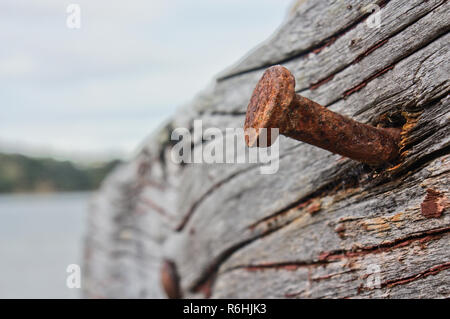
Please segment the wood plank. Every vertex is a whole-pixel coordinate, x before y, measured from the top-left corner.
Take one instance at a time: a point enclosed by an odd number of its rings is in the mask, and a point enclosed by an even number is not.
[[[301,56],[309,53],[333,41],[334,38],[338,37],[347,32],[357,24],[362,23],[368,14],[364,8],[369,5],[375,3],[383,7],[387,1],[357,1],[303,1],[297,8],[297,9],[283,25],[265,42],[253,50],[236,65],[223,73],[220,77],[225,78],[251,70],[263,68],[297,56]],[[320,11],[320,15],[316,14]]]
[[[93,201],[86,235],[84,290],[86,297],[105,297],[160,298],[166,296],[160,284],[160,267],[164,258],[172,259],[178,267],[183,297],[202,297],[211,291],[213,297],[277,297],[288,298],[311,297],[449,297],[448,266],[450,256],[446,247],[450,222],[448,211],[450,156],[449,75],[450,11],[447,1],[392,1],[379,1],[382,6],[382,26],[379,30],[366,28],[362,6],[373,1],[352,1],[350,9],[344,1],[305,1],[274,36],[244,59],[179,111],[177,115],[148,138],[137,156],[114,172],[105,182]],[[298,91],[338,112],[367,123],[402,127],[402,155],[396,166],[374,169],[297,141],[280,137],[280,169],[276,175],[259,175],[259,164],[211,165],[207,164],[179,165],[172,162],[170,132],[177,127],[192,129],[193,119],[202,119],[205,127],[241,127],[249,98],[266,65],[281,63],[291,69],[296,77]],[[365,285],[368,267],[374,264],[381,266],[381,287],[369,290]],[[195,152],[206,144],[196,139]]]
[[[203,261],[199,257],[192,261],[189,257],[196,249],[209,251],[207,247],[198,247],[194,245],[210,246],[217,244],[220,248],[214,247],[212,255],[219,256],[231,246],[236,245],[249,239],[249,234],[242,231],[242,227],[237,226],[235,221],[239,220],[241,224],[248,225],[284,209],[293,203],[300,201],[315,191],[353,172],[361,173],[362,165],[346,160],[339,164],[340,157],[305,144],[300,144],[294,151],[280,159],[280,171],[273,176],[259,175],[256,169],[245,171],[241,174],[232,176],[232,178],[211,193],[203,184],[208,179],[200,179],[204,182],[189,186],[182,201],[187,213],[195,199],[199,198],[203,201],[196,205],[192,220],[187,226],[194,225],[196,229],[204,227],[214,235],[212,240],[209,233],[201,232],[196,237],[186,236],[186,248],[180,248],[182,252],[174,254],[181,258],[183,278],[187,278],[195,272],[191,270],[201,268],[200,264],[204,263],[203,267],[207,268],[210,261],[210,255]],[[416,86],[408,86],[408,75],[412,82],[414,75],[421,70],[424,82],[426,77],[438,87],[448,91],[448,82],[441,68],[432,67],[440,61],[444,61],[449,52],[443,41],[434,43],[399,64],[394,72],[387,74],[380,81],[387,81],[393,84],[386,89],[401,92],[392,96],[393,100],[385,99],[386,104],[380,104],[381,110],[375,111],[378,116],[389,111],[396,111],[394,101],[402,101],[403,105],[416,105],[424,98],[419,95],[413,95]],[[420,156],[424,156],[449,145],[448,132],[448,121],[442,121],[435,115],[429,116],[442,123],[437,127],[429,118],[423,119],[435,127],[442,138],[434,140],[425,140],[422,146],[415,140],[417,153],[410,149],[405,162],[409,163],[418,161]],[[359,93],[359,101],[364,101],[366,96],[373,96],[375,92],[382,93],[376,80]],[[335,106],[342,113],[346,111],[354,113],[356,109],[348,109],[345,100]],[[448,109],[448,98],[438,107],[444,119]],[[200,169],[213,170],[215,166],[197,165],[195,171]],[[438,60],[425,65],[419,62],[428,57]],[[210,224],[212,218],[222,220],[216,223],[220,229],[215,229],[215,223]],[[204,188],[207,198],[196,197]],[[436,99],[435,95],[426,95],[429,100]],[[444,93],[439,90],[434,90],[438,97]],[[409,166],[398,167],[399,172]],[[385,105],[389,105],[393,109],[384,109]],[[224,233],[224,237],[216,235]],[[424,67],[430,67],[425,72]],[[188,180],[194,180],[188,175]],[[201,242],[195,244],[191,241]]]

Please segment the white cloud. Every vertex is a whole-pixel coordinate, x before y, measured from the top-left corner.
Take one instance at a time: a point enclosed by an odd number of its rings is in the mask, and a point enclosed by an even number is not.
[[[5,44],[0,52],[0,138],[41,147],[47,145],[53,149],[65,149],[65,145],[75,145],[80,152],[99,150],[108,145],[128,152],[156,127],[159,121],[170,116],[176,107],[188,101],[211,81],[212,77],[229,65],[270,35],[281,22],[290,0],[258,0],[240,1],[236,0],[156,1],[143,0],[128,2],[121,0],[73,0],[69,1],[49,0],[2,0],[0,4],[1,36]],[[82,29],[70,30],[65,26],[66,6],[70,3],[77,3],[81,6]],[[102,124],[101,134],[96,134],[94,119]]]
[[[6,57],[0,60],[0,76],[7,78],[13,78],[22,76],[27,76],[33,73],[36,68],[36,64],[32,57],[23,53]]]

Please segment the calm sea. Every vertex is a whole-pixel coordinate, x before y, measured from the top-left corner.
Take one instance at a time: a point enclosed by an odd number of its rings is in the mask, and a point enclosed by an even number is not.
[[[0,195],[0,298],[79,298],[81,294],[80,289],[69,289],[66,284],[68,274],[66,270],[69,264],[77,264],[82,267],[82,242],[85,231],[87,206],[91,193],[59,193],[58,194],[28,195]]]

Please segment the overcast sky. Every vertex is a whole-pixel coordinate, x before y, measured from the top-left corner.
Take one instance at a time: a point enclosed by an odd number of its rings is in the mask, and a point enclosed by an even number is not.
[[[286,16],[291,0],[131,0],[127,1],[111,0],[0,0],[0,36],[2,45],[0,51],[0,150],[16,151],[37,155],[47,154],[62,158],[129,156],[160,123],[207,85],[216,74],[235,62],[274,31]],[[81,6],[81,29],[68,29],[66,8],[72,2]]]

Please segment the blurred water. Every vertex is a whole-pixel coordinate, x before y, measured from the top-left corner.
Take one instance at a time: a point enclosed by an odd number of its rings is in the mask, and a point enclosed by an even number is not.
[[[0,298],[79,298],[81,293],[80,289],[69,289],[66,285],[67,274],[66,269],[69,264],[79,264],[82,268],[82,240],[84,235],[86,211],[90,193],[59,193],[55,194],[35,195],[0,195]]]

